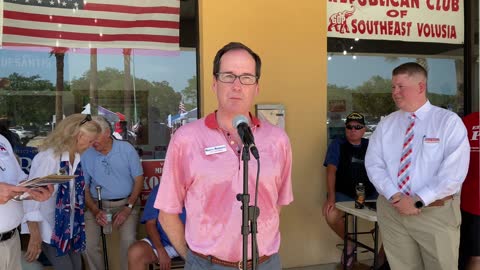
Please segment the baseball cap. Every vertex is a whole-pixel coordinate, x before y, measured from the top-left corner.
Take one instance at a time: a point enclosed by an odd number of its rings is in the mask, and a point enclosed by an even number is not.
[[[345,124],[347,124],[352,121],[355,121],[363,125],[365,125],[364,116],[362,114],[355,112],[353,112],[349,114],[346,119]]]

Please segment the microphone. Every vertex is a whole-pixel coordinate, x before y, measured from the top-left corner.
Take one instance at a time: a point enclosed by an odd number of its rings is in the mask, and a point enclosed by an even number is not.
[[[252,154],[258,161],[259,157],[258,150],[255,145],[254,140],[254,138],[251,130],[249,126],[249,120],[243,115],[239,115],[235,116],[232,122],[233,126],[237,129],[239,135],[244,145],[248,147],[252,153]]]
[[[240,137],[244,145],[250,146],[255,145],[253,135],[249,126],[249,122],[247,118],[243,115],[237,115],[233,120],[233,125],[237,130]]]

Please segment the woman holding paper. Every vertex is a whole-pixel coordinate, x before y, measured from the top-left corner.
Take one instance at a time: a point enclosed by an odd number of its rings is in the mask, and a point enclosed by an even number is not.
[[[84,215],[84,181],[80,161],[80,154],[91,146],[100,132],[100,127],[95,121],[91,121],[90,115],[74,114],[61,121],[52,133],[47,136],[43,143],[39,148],[40,152],[36,155],[32,162],[29,179],[55,174],[76,175],[76,177],[68,182],[54,185],[54,192],[51,198],[44,202],[24,202],[25,218],[31,235],[26,255],[27,261],[32,261],[38,258],[42,250],[55,269],[70,270],[82,270],[81,253],[85,248]]]

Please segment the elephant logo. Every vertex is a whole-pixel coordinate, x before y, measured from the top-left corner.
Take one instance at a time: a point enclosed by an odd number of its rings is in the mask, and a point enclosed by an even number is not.
[[[355,8],[353,5],[351,6],[352,10],[346,10],[332,14],[329,18],[329,22],[328,29],[329,32],[332,31],[332,28],[335,28],[336,31],[342,33],[350,33],[347,23],[347,19],[352,16],[355,12]]]

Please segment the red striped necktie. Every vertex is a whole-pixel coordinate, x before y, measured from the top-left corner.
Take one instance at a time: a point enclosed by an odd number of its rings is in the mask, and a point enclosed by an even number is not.
[[[413,152],[413,147],[414,132],[415,120],[416,116],[413,112],[409,117],[409,123],[407,128],[405,134],[399,168],[397,178],[398,187],[401,192],[409,196],[411,192],[410,177],[411,160]]]

